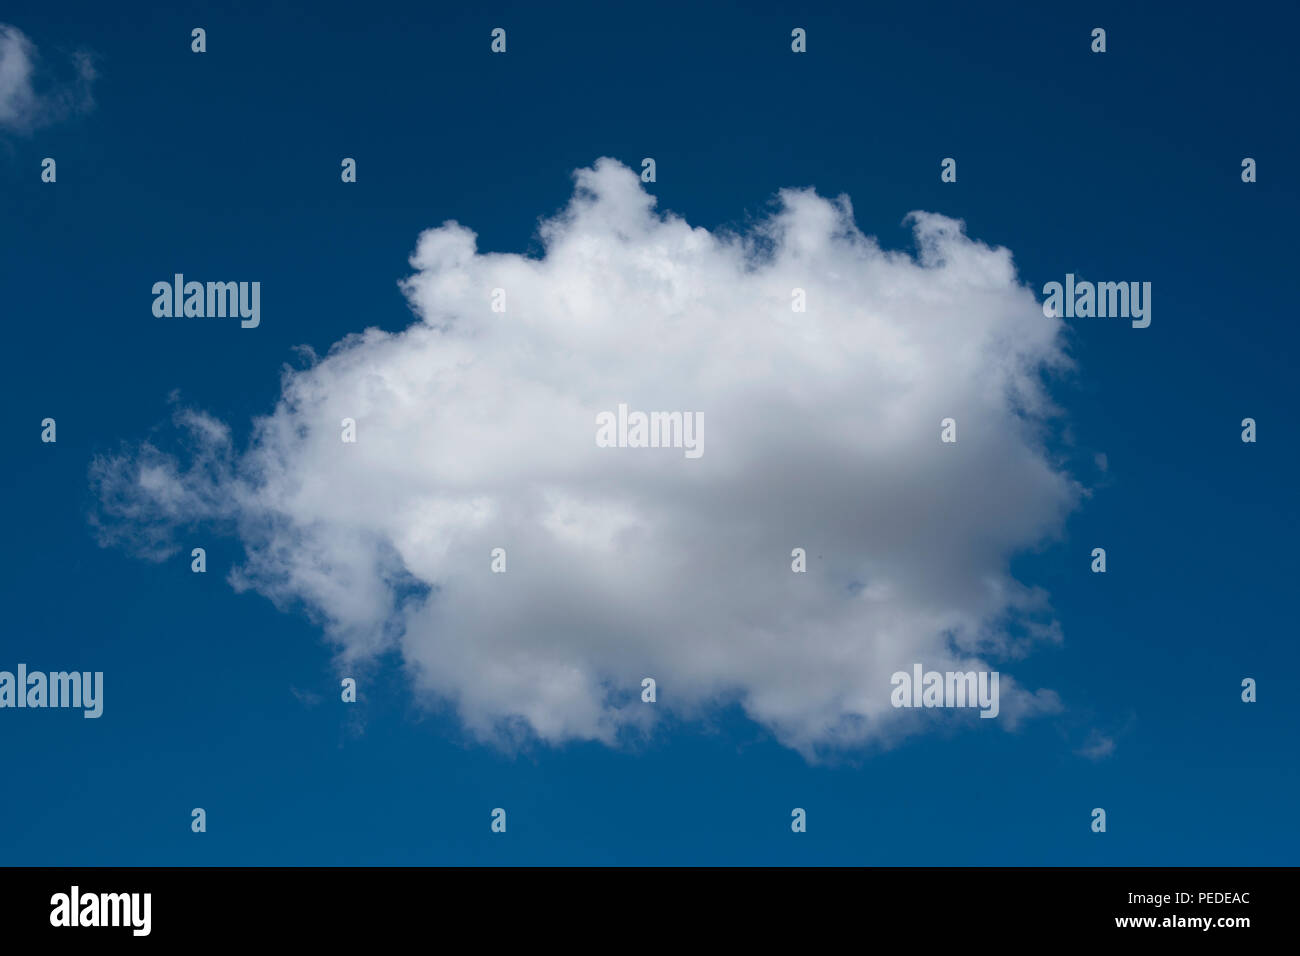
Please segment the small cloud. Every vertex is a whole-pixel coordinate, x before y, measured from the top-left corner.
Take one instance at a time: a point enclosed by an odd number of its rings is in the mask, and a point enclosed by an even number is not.
[[[70,115],[87,111],[95,105],[90,91],[97,74],[90,54],[84,51],[76,51],[70,55],[67,67],[58,75],[44,68],[35,44],[17,27],[0,23],[0,128],[23,134],[60,121]]]
[[[307,708],[312,708],[320,704],[322,697],[314,692],[301,690],[295,687],[291,686],[290,691],[295,698]]]
[[[962,222],[929,212],[910,215],[916,253],[887,250],[855,224],[849,199],[789,188],[744,233],[714,232],[659,210],[633,169],[606,158],[577,172],[569,206],[540,224],[541,254],[482,253],[471,230],[449,221],[420,235],[403,285],[416,319],[399,334],[364,328],[281,379],[281,399],[238,446],[231,425],[183,406],[172,409],[177,432],[97,457],[91,469],[98,541],[157,558],[177,549],[190,525],[234,536],[246,554],[229,579],[319,623],[349,668],[396,653],[420,703],[453,708],[471,737],[510,748],[522,736],[553,744],[586,739],[617,746],[669,716],[689,720],[733,705],[809,759],[895,741],[931,726],[925,716],[891,706],[891,675],[899,670],[981,671],[1063,640],[1047,592],[1009,573],[1010,558],[1057,536],[1085,493],[1047,445],[1063,415],[1046,390],[1055,373],[1071,368],[1060,320],[1050,320],[1016,273],[1012,252],[967,237]],[[596,427],[622,405],[707,417],[703,457],[602,447]],[[1055,692],[1020,684],[1002,671],[1000,725],[1062,709]],[[652,708],[638,698],[645,675],[669,689]],[[485,305],[491,289],[509,290],[508,321]],[[945,417],[960,421],[960,446],[941,442]],[[491,552],[509,547],[508,574],[490,570]],[[792,567],[793,548],[807,548],[807,573]],[[342,420],[358,422],[357,442],[342,441]]]
[[[1076,754],[1091,760],[1098,761],[1110,756],[1115,750],[1116,746],[1114,738],[1094,730],[1092,730],[1083,746],[1076,750]]]
[[[1104,473],[1108,471],[1108,459],[1106,454],[1098,452],[1095,456],[1094,460],[1098,470]]]

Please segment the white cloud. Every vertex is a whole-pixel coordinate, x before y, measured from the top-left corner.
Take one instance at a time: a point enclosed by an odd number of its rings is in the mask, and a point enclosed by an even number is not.
[[[91,56],[81,51],[72,54],[70,66],[72,76],[62,79],[51,78],[42,68],[37,48],[22,31],[12,25],[0,24],[0,128],[25,133],[61,120],[71,113],[88,109],[92,106],[91,87],[96,76]]]
[[[344,340],[308,369],[285,372],[282,399],[240,452],[223,424],[190,410],[177,413],[192,448],[182,459],[147,444],[95,462],[102,540],[133,543],[156,558],[167,552],[180,525],[225,522],[248,550],[232,582],[316,614],[348,663],[398,647],[420,694],[452,702],[470,733],[496,742],[534,733],[550,743],[579,738],[615,742],[669,712],[688,718],[731,700],[806,756],[893,741],[936,720],[935,713],[891,709],[889,676],[918,662],[933,670],[988,669],[1061,637],[1044,592],[1011,579],[1008,558],[1056,533],[1081,492],[1043,448],[1054,409],[1041,384],[1044,372],[1067,367],[1059,319],[1045,318],[1030,289],[1018,283],[1010,252],[967,239],[962,223],[931,213],[912,214],[918,256],[883,250],[855,227],[847,198],[829,201],[808,190],[782,190],[774,213],[744,236],[713,232],[658,213],[635,173],[607,159],[579,172],[569,208],[542,225],[543,258],[478,253],[471,231],[453,222],[421,235],[404,289],[421,320],[397,335],[372,328]],[[693,461],[677,450],[596,448],[595,416],[623,401],[634,409],[703,411],[707,452]],[[1060,708],[1053,691],[1027,692],[1003,669],[1000,723]],[[508,573],[489,573],[491,548],[508,549]],[[958,443],[940,443],[940,419],[957,419]],[[658,680],[658,703],[640,703],[642,677]],[[808,549],[808,574],[791,573],[792,548]],[[340,442],[341,419],[357,420],[357,444]],[[507,313],[490,311],[491,289],[507,290]],[[793,288],[807,290],[807,312],[791,312]]]
[[[1113,754],[1116,748],[1116,743],[1113,737],[1094,729],[1090,732],[1086,741],[1075,753],[1095,761],[1103,759]]]

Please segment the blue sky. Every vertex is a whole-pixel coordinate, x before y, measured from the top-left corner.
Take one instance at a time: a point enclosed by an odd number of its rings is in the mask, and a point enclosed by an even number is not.
[[[767,5],[663,5],[623,12],[595,4],[544,12],[522,3],[473,12],[415,3],[230,10],[189,5],[133,18],[99,6],[16,4],[3,17],[35,43],[54,83],[76,49],[94,57],[93,105],[31,130],[0,129],[6,353],[8,554],[1,668],[104,670],[105,716],[92,722],[71,711],[0,710],[8,786],[0,789],[0,862],[20,864],[668,864],[1093,865],[1294,864],[1297,845],[1295,582],[1293,229],[1300,207],[1291,177],[1294,11],[1078,4],[980,14],[957,5],[805,12]],[[734,705],[668,723],[629,749],[577,741],[507,752],[467,737],[454,713],[414,697],[395,650],[368,667],[360,703],[340,703],[333,649],[309,614],[230,587],[224,572],[245,558],[238,537],[204,530],[210,573],[192,575],[184,553],[159,564],[95,542],[90,461],[150,437],[167,447],[170,392],[230,425],[242,447],[254,417],[271,412],[295,345],[318,351],[370,325],[396,332],[416,321],[398,287],[421,231],[455,219],[477,232],[479,252],[540,253],[537,225],[569,202],[573,172],[605,155],[634,167],[655,156],[657,205],[709,230],[745,228],[784,186],[851,196],[857,225],[888,249],[912,249],[906,213],[922,209],[964,220],[970,237],[1011,249],[1020,280],[1034,290],[1067,274],[1153,283],[1153,324],[1072,319],[1065,332],[1076,372],[1050,385],[1065,422],[1046,453],[1091,490],[1054,539],[1013,556],[1011,575],[1047,591],[1064,639],[1005,665],[1025,687],[1054,689],[1064,706],[1007,732],[975,725],[810,762]],[[154,319],[149,286],[176,273],[263,281],[262,326]],[[494,26],[509,30],[506,56],[487,52]],[[339,183],[342,156],[358,158],[358,183]],[[508,808],[508,833],[489,832],[491,808]],[[940,183],[939,160],[958,159],[958,183]],[[790,832],[790,808],[808,809],[808,833]],[[1108,573],[1090,574],[1088,553],[1106,547]],[[1092,27],[1107,28],[1108,52],[1088,52]],[[208,833],[190,833],[190,808],[207,809]],[[1080,753],[1099,736],[1115,744],[1100,760]],[[789,52],[794,26],[808,30],[808,54]],[[208,53],[189,52],[193,26],[207,29]],[[1258,680],[1258,703],[1240,702],[1241,678]],[[1107,808],[1107,833],[1089,831],[1091,808]],[[43,157],[57,158],[58,183],[39,181]],[[45,416],[58,420],[57,444],[38,441]],[[1258,159],[1259,182],[1240,181],[1244,156]],[[1258,443],[1239,440],[1245,416],[1258,421]]]

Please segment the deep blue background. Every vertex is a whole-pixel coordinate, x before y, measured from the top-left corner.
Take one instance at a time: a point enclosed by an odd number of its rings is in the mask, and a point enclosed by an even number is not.
[[[1296,438],[1296,253],[1294,5],[1028,4],[982,13],[964,4],[867,4],[816,9],[754,4],[516,4],[469,12],[432,3],[169,5],[78,4],[10,3],[0,18],[26,32],[52,66],[76,46],[94,50],[100,71],[94,112],[26,136],[0,134],[0,254],[5,532],[0,668],[105,670],[105,716],[94,722],[73,711],[0,711],[0,864],[438,863],[1291,864],[1297,863]],[[568,200],[572,170],[604,156],[657,159],[659,204],[698,225],[741,227],[785,185],[851,195],[860,227],[891,247],[907,247],[906,212],[925,208],[966,219],[971,236],[1012,248],[1023,279],[1036,289],[1066,274],[1153,282],[1153,324],[1144,331],[1111,319],[1072,322],[1078,376],[1055,387],[1077,444],[1058,449],[1095,493],[1071,519],[1065,539],[1014,562],[1019,580],[1050,590],[1066,640],[1008,668],[1026,685],[1058,689],[1067,711],[1011,734],[980,727],[832,767],[811,767],[737,714],[666,731],[636,754],[585,744],[509,756],[463,742],[454,721],[417,710],[392,659],[365,683],[360,704],[340,704],[328,648],[312,625],[224,582],[238,545],[207,538],[209,574],[191,575],[187,555],[158,566],[97,547],[88,527],[90,456],[145,437],[169,416],[169,391],[233,424],[240,435],[277,397],[279,369],[301,342],[320,350],[369,324],[397,330],[413,320],[396,286],[419,231],[454,217],[478,232],[480,250],[537,252],[536,223]],[[154,320],[150,285],[174,273],[261,280],[263,326]],[[1094,728],[1117,739],[1114,756],[1095,762],[1075,754]],[[341,157],[358,158],[359,183],[339,183]],[[487,52],[494,26],[510,31],[506,56]],[[1107,548],[1108,574],[1089,574],[1089,551]],[[1088,52],[1092,27],[1107,28],[1109,53]],[[494,806],[508,808],[509,833],[488,832]],[[809,809],[808,833],[789,832],[793,806]],[[58,184],[39,182],[42,157],[58,159]],[[958,159],[958,184],[939,182],[942,157]],[[191,27],[208,29],[208,53],[190,53]],[[208,833],[190,833],[190,808],[207,808]],[[792,27],[808,29],[808,54],[790,53]],[[38,441],[43,417],[58,419],[58,444]],[[1239,701],[1242,677],[1258,679],[1259,703]],[[1240,182],[1242,157],[1258,159],[1259,183]],[[1244,416],[1259,421],[1258,444],[1239,441]],[[1108,833],[1089,832],[1094,806],[1108,809]],[[321,696],[309,707],[290,688]]]

